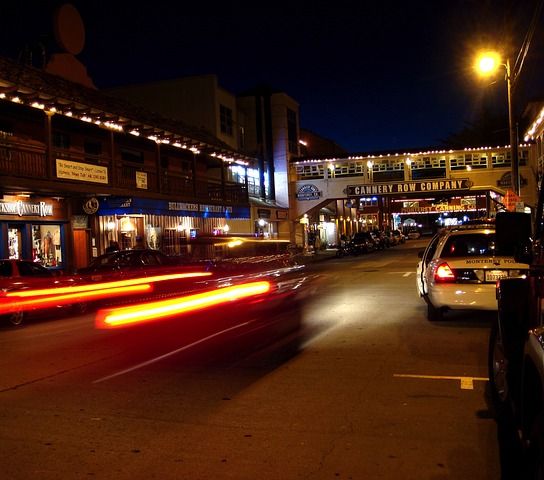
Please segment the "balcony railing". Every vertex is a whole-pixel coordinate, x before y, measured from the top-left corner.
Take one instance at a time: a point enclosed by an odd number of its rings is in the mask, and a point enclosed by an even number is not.
[[[221,203],[231,205],[248,203],[248,192],[245,184],[234,182],[226,182],[222,185],[219,180],[203,177],[194,182],[192,178],[186,175],[162,171],[160,178],[160,189],[156,171],[151,166],[129,164],[125,162],[117,164],[114,177],[111,170],[111,159],[104,155],[89,155],[84,152],[66,149],[55,149],[53,153],[53,164],[50,171],[47,161],[47,155],[45,146],[34,146],[15,141],[9,137],[1,136],[0,141],[0,175],[32,179],[40,178],[58,183],[60,188],[62,184],[71,183],[71,180],[55,178],[55,158],[105,167],[109,169],[108,183],[96,187],[108,189],[113,187],[127,190],[126,195],[134,195],[139,192],[158,193],[191,202]]]
[[[0,172],[4,175],[39,178],[43,178],[47,177],[46,157],[45,148],[36,146],[25,145],[13,142],[8,142],[0,138]]]

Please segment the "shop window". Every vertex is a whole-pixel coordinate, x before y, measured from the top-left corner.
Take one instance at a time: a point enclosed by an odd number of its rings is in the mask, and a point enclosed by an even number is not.
[[[8,255],[9,259],[22,259],[22,231],[21,227],[14,226],[8,225]]]
[[[61,234],[61,225],[49,224],[45,225],[32,225],[32,259],[46,267],[57,267],[62,265],[63,261],[62,255]]]

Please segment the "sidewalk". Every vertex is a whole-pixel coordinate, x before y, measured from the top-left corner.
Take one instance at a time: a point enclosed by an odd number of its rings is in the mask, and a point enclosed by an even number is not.
[[[306,254],[300,253],[295,256],[297,262],[304,265],[313,263],[333,258],[337,258],[336,257],[337,248],[328,248],[324,250],[319,250],[315,253],[313,252]]]

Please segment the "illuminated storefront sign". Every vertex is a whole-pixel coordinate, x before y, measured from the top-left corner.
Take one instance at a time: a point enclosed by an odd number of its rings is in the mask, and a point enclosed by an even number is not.
[[[108,184],[108,169],[105,167],[78,162],[69,161],[61,159],[56,159],[56,173],[58,178],[105,184]]]
[[[223,213],[232,213],[232,207],[229,207],[217,205],[200,205],[200,212],[204,212]]]
[[[399,213],[431,213],[454,212],[459,212],[472,211],[476,210],[475,205],[470,206],[468,205],[454,205],[443,204],[439,205],[426,206],[410,207],[403,207]]]
[[[348,196],[373,195],[391,195],[405,193],[445,192],[463,190],[469,189],[472,184],[468,179],[457,179],[453,180],[414,181],[410,182],[406,182],[375,184],[348,185],[346,190]]]
[[[179,210],[198,212],[199,208],[198,204],[194,203],[178,202],[168,202],[168,210],[174,211]]]
[[[241,206],[229,206],[167,201],[147,199],[132,197],[108,197],[100,199],[99,215],[151,214],[160,215],[173,215],[208,218],[206,217],[219,218],[225,217],[232,218],[250,218],[250,211],[249,207]]]
[[[320,198],[321,193],[315,185],[311,184],[307,184],[299,187],[296,193],[297,200],[315,200]]]
[[[0,214],[24,216],[38,216],[42,217],[49,216],[53,216],[53,205],[45,202],[32,203],[22,202],[23,201],[10,202],[0,201]]]

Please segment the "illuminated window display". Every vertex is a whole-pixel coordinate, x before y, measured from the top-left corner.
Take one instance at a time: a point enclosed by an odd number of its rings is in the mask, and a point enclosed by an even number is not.
[[[46,267],[55,267],[62,266],[63,261],[61,243],[61,225],[47,224],[49,225],[32,225],[32,251],[33,261],[37,262]]]
[[[16,227],[8,226],[8,257],[11,259],[18,259],[22,258],[22,242],[21,229]]]

